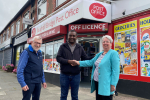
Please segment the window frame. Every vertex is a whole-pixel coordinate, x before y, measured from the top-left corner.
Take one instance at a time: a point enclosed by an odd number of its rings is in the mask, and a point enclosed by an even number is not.
[[[26,19],[30,19],[29,15],[30,17],[29,12],[29,10],[27,10],[27,11],[23,16],[23,18],[27,18],[25,17],[28,13],[28,18]],[[29,26],[27,24],[23,23],[23,30],[24,30]],[[27,26],[25,29],[26,24]]]
[[[44,3],[46,3],[46,13],[47,13],[47,0],[39,0],[37,1],[37,20],[41,19],[42,17],[45,16],[46,14],[42,16],[40,19],[38,14],[38,8],[43,5],[43,3],[39,3],[39,1],[40,1],[42,2],[45,1]],[[39,3],[39,4],[38,3]]]
[[[9,29],[9,27],[6,32],[6,40],[8,39],[9,31],[10,33]]]
[[[60,0],[56,0],[56,7],[60,6],[62,4],[67,1],[68,0],[66,0],[62,3],[58,5],[58,1]]]
[[[12,24],[11,27],[11,36],[13,36],[14,32],[14,24]],[[13,32],[12,29],[12,25],[13,27]]]
[[[20,32],[20,18],[16,23],[16,34],[18,34]],[[18,21],[19,23],[19,32],[18,31]]]
[[[3,32],[3,41],[5,41],[5,36],[6,36],[5,32]]]

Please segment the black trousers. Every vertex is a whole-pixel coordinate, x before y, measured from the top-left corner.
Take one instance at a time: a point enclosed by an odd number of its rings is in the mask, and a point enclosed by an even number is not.
[[[33,84],[29,83],[31,84],[27,84],[29,88],[29,90],[27,91],[22,91],[23,95],[23,99],[21,100],[30,100],[32,94],[32,100],[39,100],[40,96],[41,87],[41,83],[31,83]]]
[[[98,82],[95,81],[96,94],[96,100],[113,100],[113,95],[107,96],[103,96],[98,94]]]

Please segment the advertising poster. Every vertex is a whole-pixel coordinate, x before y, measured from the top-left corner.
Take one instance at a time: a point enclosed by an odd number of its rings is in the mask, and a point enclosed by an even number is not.
[[[121,74],[132,75],[136,75],[138,74],[137,69],[138,71],[137,62],[137,20],[133,21],[132,21],[117,25],[114,26],[114,51],[115,49],[118,53],[120,58],[120,72]]]
[[[141,76],[150,76],[150,17],[148,17],[140,19],[140,41],[141,55]]]
[[[55,60],[57,59],[45,59],[45,62],[43,58],[43,66],[44,70],[53,71],[58,71],[59,73],[60,69],[60,64]]]
[[[52,59],[45,59],[45,62],[43,58],[43,64],[44,70],[51,70],[52,71],[53,70],[53,66]]]

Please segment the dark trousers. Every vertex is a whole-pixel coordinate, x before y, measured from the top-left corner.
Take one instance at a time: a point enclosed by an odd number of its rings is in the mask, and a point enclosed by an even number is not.
[[[78,100],[78,92],[80,80],[80,74],[76,75],[66,75],[61,73],[60,75],[60,79],[61,91],[61,95],[60,100],[67,100],[68,90],[69,90],[69,86],[71,86],[71,94],[72,100]]]
[[[29,90],[27,91],[22,91],[23,95],[23,99],[21,100],[30,100],[31,96],[32,93],[32,100],[39,100],[40,96],[41,87],[41,83],[33,83],[35,84],[31,83],[33,84],[29,83],[31,84],[27,84],[29,88]]]
[[[96,94],[96,100],[113,100],[113,95],[107,96],[103,96],[98,94],[98,82],[95,81]]]

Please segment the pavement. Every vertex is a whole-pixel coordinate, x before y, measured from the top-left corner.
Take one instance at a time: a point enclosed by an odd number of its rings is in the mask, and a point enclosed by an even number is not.
[[[9,72],[7,72],[0,70],[0,100],[22,100],[22,91],[20,86],[17,80],[16,74]],[[47,83],[47,86],[49,86],[45,89],[43,88],[42,87],[41,92],[40,100],[60,100],[60,87],[53,85],[54,84]],[[90,88],[84,87],[80,86],[79,91],[79,100],[96,100],[95,97],[95,93],[90,93]],[[129,95],[118,93],[119,95],[112,99],[115,100],[149,100],[147,99],[146,99]],[[69,92],[67,100],[71,100],[70,89]]]

